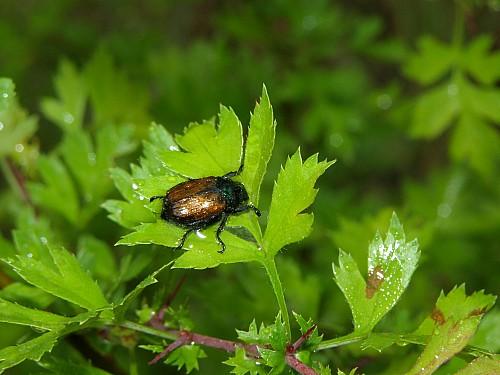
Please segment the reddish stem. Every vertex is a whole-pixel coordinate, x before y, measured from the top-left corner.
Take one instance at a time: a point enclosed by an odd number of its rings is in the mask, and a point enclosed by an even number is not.
[[[164,304],[162,306],[154,316],[150,319],[149,324],[153,327],[160,330],[164,328],[164,321],[165,313],[168,308],[171,304],[177,295],[186,279],[185,273],[177,283],[174,289],[167,297]]]

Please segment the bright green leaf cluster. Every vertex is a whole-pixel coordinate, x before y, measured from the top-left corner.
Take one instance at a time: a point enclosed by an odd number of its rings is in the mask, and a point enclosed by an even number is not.
[[[287,245],[301,240],[308,236],[312,228],[313,219],[313,215],[308,213],[301,213],[312,204],[317,193],[317,189],[314,188],[316,181],[326,170],[330,166],[335,162],[323,161],[318,163],[318,155],[313,155],[303,162],[299,150],[290,158],[280,172],[274,187],[267,227],[264,236],[264,247],[270,256],[273,256],[282,248]]]
[[[403,229],[396,215],[394,213],[384,242],[378,231],[369,247],[368,262],[368,277],[365,281],[356,263],[350,255],[341,250],[338,267],[333,263],[333,270],[336,282],[342,291],[350,306],[353,316],[355,332],[370,332],[380,320],[396,303],[408,285],[412,274],[416,268],[420,254],[416,239],[407,243]]]
[[[447,129],[453,122],[457,123],[452,135],[450,147],[451,156],[456,160],[469,162],[472,167],[486,177],[491,177],[500,163],[499,155],[497,151],[500,147],[500,136],[490,125],[500,123],[500,91],[494,85],[500,78],[500,52],[489,53],[494,41],[488,36],[480,36],[466,46],[446,45],[430,37],[420,39],[418,52],[409,58],[405,67],[406,75],[424,85],[435,85],[417,99],[412,128],[413,135],[417,137],[435,138]],[[442,82],[444,76],[451,72],[451,78]],[[478,84],[473,83],[468,77],[472,77]]]
[[[242,126],[236,115],[231,109],[221,106],[217,123],[214,119],[188,125],[183,135],[177,135],[174,140],[163,127],[153,124],[150,129],[148,141],[144,143],[144,154],[137,165],[132,165],[130,174],[120,169],[113,169],[111,174],[116,186],[126,201],[110,200],[103,205],[110,213],[110,218],[128,228],[134,228],[133,232],[123,237],[118,243],[123,245],[154,244],[175,248],[184,230],[159,218],[161,202],[149,203],[149,197],[157,195],[164,195],[167,190],[188,178],[197,178],[222,175],[238,169],[243,160],[244,166],[241,178],[254,204],[258,202],[260,188],[273,147],[275,132],[275,121],[266,88],[252,115],[246,143],[243,147]],[[218,246],[214,240],[215,228],[207,228],[188,238],[184,246],[187,251],[176,260],[175,267],[184,268],[210,268],[220,264],[263,260],[265,256],[271,258],[285,245],[303,239],[311,230],[312,214],[301,214],[313,201],[317,192],[314,188],[316,180],[332,163],[326,162],[317,162],[317,154],[303,162],[298,151],[289,160],[280,174],[276,183],[269,215],[268,225],[263,239],[260,226],[254,214],[249,213],[230,218],[228,226],[244,226],[253,236],[255,241],[246,240],[227,231],[221,233],[228,250],[225,254],[218,254]]]
[[[474,334],[484,314],[495,304],[496,296],[486,294],[482,291],[476,292],[469,296],[466,295],[465,286],[461,285],[460,287],[455,288],[446,295],[442,293],[438,299],[435,307],[430,316],[424,320],[424,321],[416,331],[415,335],[432,335],[424,350],[408,374],[430,374],[434,371],[441,365],[463,349]]]

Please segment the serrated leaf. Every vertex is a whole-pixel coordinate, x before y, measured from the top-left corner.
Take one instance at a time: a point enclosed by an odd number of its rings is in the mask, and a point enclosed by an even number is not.
[[[58,72],[54,80],[54,85],[58,99],[48,98],[44,99],[41,104],[42,110],[46,117],[64,130],[68,131],[82,127],[83,118],[87,96],[87,92],[83,78],[72,63],[64,60],[60,65]]]
[[[429,138],[434,138],[443,132],[451,123],[455,116],[459,113],[460,107],[459,97],[457,94],[458,88],[456,84],[451,83],[448,85],[441,85],[429,90],[418,98],[414,113],[412,125],[412,135],[416,137]]]
[[[268,375],[276,375],[282,373],[286,366],[285,357],[284,353],[280,351],[276,351],[259,347],[258,349],[262,359],[266,365],[272,368]]]
[[[314,324],[312,319],[306,320],[298,313],[293,312],[294,317],[299,325],[301,334],[305,334]],[[322,340],[323,335],[319,335],[317,327],[316,327],[307,340],[302,346],[303,347],[309,346],[313,348],[319,344]]]
[[[184,135],[179,135],[175,137],[177,143],[183,151],[173,149],[160,151],[157,156],[169,169],[189,178],[198,178],[210,176],[219,176],[237,170],[241,164],[242,146],[242,130],[241,123],[232,109],[221,106],[218,127],[213,119],[199,123],[193,123],[185,129]]]
[[[256,261],[261,261],[263,257],[263,252],[253,243],[242,239],[226,230],[220,235],[226,246],[226,251],[222,254],[219,253],[220,246],[213,240],[215,233],[215,229],[209,229],[201,233],[207,238],[201,238],[195,234],[191,235],[185,246],[188,250],[181,255],[174,263],[174,268],[192,268],[199,269],[212,268],[221,264],[225,264]]]
[[[44,183],[32,183],[27,186],[33,199],[37,204],[57,212],[75,225],[79,219],[79,204],[77,192],[66,168],[58,158],[53,157],[40,156],[38,163],[38,167]]]
[[[396,215],[394,213],[384,242],[378,232],[369,247],[368,264],[368,280],[365,281],[352,257],[341,250],[339,257],[339,266],[333,265],[333,270],[336,282],[343,293],[350,306],[353,316],[355,332],[369,332],[396,303],[408,285],[411,277],[416,267],[420,254],[417,241],[407,242],[403,229]]]
[[[423,84],[429,84],[436,81],[449,71],[454,63],[457,57],[456,53],[452,46],[449,46],[429,36],[424,36],[418,40],[418,52],[410,57],[404,67],[405,74]]]
[[[62,247],[48,245],[49,252],[54,263],[52,267],[40,261],[30,257],[18,255],[16,259],[11,259],[7,262],[14,270],[20,276],[29,283],[51,294],[89,310],[94,310],[108,306],[108,303],[99,287],[81,267],[75,257]]]
[[[69,319],[65,317],[48,312],[29,308],[10,302],[0,298],[0,322],[29,326],[40,329],[52,331],[56,330],[57,331],[61,330],[65,325],[69,323]]]
[[[51,331],[26,342],[15,346],[10,346],[0,350],[0,373],[3,373],[7,369],[16,365],[28,359],[28,360],[39,361],[42,356],[47,352],[51,351],[59,337],[60,333],[56,331]]]
[[[180,370],[184,367],[187,374],[189,374],[193,369],[199,370],[199,366],[198,359],[207,357],[205,353],[199,346],[195,345],[185,345],[178,348],[171,353],[169,355],[165,361],[165,363],[170,364],[177,367],[178,370]]]
[[[495,303],[496,297],[491,295],[484,294],[484,291],[476,292],[469,296],[466,295],[465,286],[456,287],[447,295],[441,294],[437,301],[434,309],[429,317],[427,317],[414,334],[419,335],[432,335],[425,348],[408,374],[430,374],[464,348],[475,332],[482,317]]]
[[[270,159],[274,145],[276,123],[273,116],[273,111],[266,88],[264,85],[260,102],[256,105],[250,120],[250,124],[245,146],[244,165],[245,166],[241,175],[241,179],[245,187],[249,194],[250,200],[253,204],[258,205],[259,201],[260,186],[267,168],[267,165]]]
[[[265,372],[261,365],[256,362],[256,360],[248,359],[245,354],[245,350],[239,347],[236,347],[235,354],[234,356],[223,362],[225,364],[234,368],[229,372],[237,375],[243,375],[247,374],[254,375],[261,375],[265,374]]]
[[[492,375],[500,373],[500,356],[496,354],[495,358],[481,357],[474,360],[470,363],[463,369],[455,373],[455,375]]]
[[[303,163],[299,149],[287,162],[280,172],[274,186],[267,227],[264,236],[264,248],[268,256],[272,257],[281,249],[288,244],[299,241],[307,237],[312,229],[313,214],[301,213],[312,204],[318,191],[314,187],[317,180],[333,162],[322,161],[318,163],[318,154],[311,156]]]

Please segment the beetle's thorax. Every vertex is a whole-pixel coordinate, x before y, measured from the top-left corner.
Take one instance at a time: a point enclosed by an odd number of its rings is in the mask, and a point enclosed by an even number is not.
[[[217,185],[220,191],[226,202],[227,206],[231,209],[235,209],[241,206],[245,202],[249,199],[247,192],[243,184],[234,181],[228,178],[218,178]]]

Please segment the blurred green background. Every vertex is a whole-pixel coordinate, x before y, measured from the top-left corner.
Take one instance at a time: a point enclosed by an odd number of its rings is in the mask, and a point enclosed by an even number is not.
[[[111,122],[134,125],[134,139],[139,144],[152,120],[164,125],[170,132],[179,132],[189,123],[216,115],[220,102],[233,107],[245,125],[265,82],[278,123],[275,151],[264,186],[262,209],[269,203],[273,180],[285,158],[300,146],[305,156],[319,151],[321,157],[339,160],[319,181],[320,191],[313,209],[316,224],[310,238],[285,250],[278,263],[291,309],[315,320],[328,338],[350,332],[351,318],[346,302],[332,280],[331,261],[336,261],[339,248],[350,252],[365,270],[367,247],[377,228],[385,232],[393,209],[397,212],[409,237],[420,239],[422,261],[402,299],[378,329],[410,333],[430,310],[439,293],[465,281],[468,291],[483,289],[494,294],[500,293],[500,3],[493,1],[407,0],[359,1],[248,1],[0,0],[0,76],[13,78],[22,107],[38,117],[38,132],[24,140],[22,152],[12,150],[4,155],[30,180],[39,180],[36,164],[39,153],[56,152],[62,134],[41,105],[42,99],[57,95],[54,80],[65,60],[86,73],[107,101]],[[263,271],[251,265],[224,266],[212,271],[190,272],[176,302],[184,307],[199,332],[233,338],[235,328],[245,329],[253,318],[270,322],[277,311],[272,292]],[[321,353],[342,370],[358,366],[365,372],[395,374],[410,364],[418,351],[414,348],[393,348],[381,354],[353,347]],[[0,229],[7,241],[19,218],[21,199],[10,188],[4,175],[0,180]],[[80,232],[86,231],[111,245],[124,232],[100,210]],[[500,312],[497,308],[488,315],[476,343],[492,351],[500,350]],[[43,214],[58,230],[70,248],[76,248],[75,230],[54,213]],[[210,358],[202,361],[201,374],[227,373],[229,367],[219,364],[223,354],[207,350]],[[14,342],[26,332],[18,327],[1,326],[0,347]],[[143,359],[139,373],[175,373],[175,368],[147,367],[148,354],[137,352]],[[127,352],[115,346],[110,351],[119,368],[126,359]],[[183,273],[176,270],[165,279],[164,292],[170,290]],[[117,160],[123,167],[138,157],[140,149]],[[135,250],[116,248],[118,257]],[[145,274],[155,267],[149,263],[141,272]],[[154,249],[154,254],[164,254],[168,249]],[[139,250],[151,253],[150,247]]]

